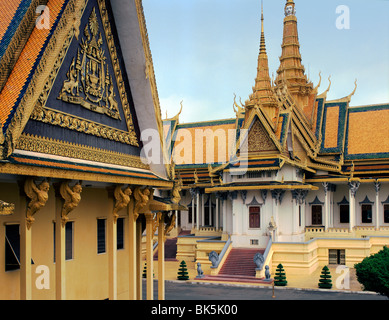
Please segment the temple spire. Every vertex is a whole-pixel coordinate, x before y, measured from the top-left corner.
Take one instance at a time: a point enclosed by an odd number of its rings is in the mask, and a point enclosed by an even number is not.
[[[313,84],[310,82],[305,74],[305,69],[302,63],[298,33],[295,4],[293,0],[286,0],[283,36],[282,50],[282,54],[280,58],[280,65],[277,71],[277,76],[275,82],[277,88],[286,84],[290,92],[294,97],[300,106],[303,107],[308,104],[308,97],[311,93],[313,89]]]
[[[253,93],[250,97],[250,100],[246,102],[246,106],[249,108],[256,106],[260,106],[264,108],[268,114],[270,118],[274,118],[277,114],[278,106],[276,98],[272,89],[270,76],[269,75],[268,58],[266,50],[264,27],[263,3],[262,1],[261,12],[261,30],[260,47],[258,61],[257,75],[255,81],[255,85],[253,88]]]

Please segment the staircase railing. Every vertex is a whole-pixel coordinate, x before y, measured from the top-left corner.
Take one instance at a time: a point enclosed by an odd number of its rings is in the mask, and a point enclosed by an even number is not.
[[[222,250],[218,256],[218,260],[210,267],[211,269],[211,274],[213,275],[217,275],[222,265],[222,261],[224,263],[226,257],[227,259],[227,252],[229,251],[231,243],[232,243],[231,238],[229,237],[224,246]]]

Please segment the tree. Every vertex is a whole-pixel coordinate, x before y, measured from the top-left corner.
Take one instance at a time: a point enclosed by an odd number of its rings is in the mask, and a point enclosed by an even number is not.
[[[187,271],[187,267],[185,261],[182,261],[180,264],[180,269],[179,267],[178,275],[177,279],[180,280],[189,280],[188,272]]]
[[[332,287],[332,281],[331,279],[332,277],[329,270],[327,266],[324,266],[321,273],[318,285],[320,287],[318,288],[327,289],[331,289]]]
[[[389,297],[389,249],[386,245],[382,250],[377,253],[365,258],[361,263],[355,264],[356,274],[358,280],[363,286],[365,291],[371,291],[376,292]]]
[[[286,286],[287,284],[286,278],[283,266],[282,264],[279,264],[277,267],[274,279],[274,285],[277,286]]]

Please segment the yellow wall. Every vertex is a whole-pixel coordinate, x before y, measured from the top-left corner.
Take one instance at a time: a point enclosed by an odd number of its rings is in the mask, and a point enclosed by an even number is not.
[[[81,204],[69,215],[69,221],[74,221],[73,260],[66,261],[66,299],[108,299],[108,245],[106,241],[106,253],[97,254],[97,218],[107,218],[111,211],[112,202],[108,201],[108,192],[104,189],[83,188]],[[55,218],[55,196],[52,186],[49,195],[49,200],[44,208],[36,214],[34,223],[32,227],[32,258],[35,263],[32,267],[32,299],[55,299],[55,265],[53,261],[53,222]],[[8,216],[0,216],[0,299],[19,299],[19,289],[20,285],[19,276],[20,270],[5,272],[5,223],[20,223],[22,209],[20,205],[18,188],[16,184],[4,184],[0,185],[0,198],[5,201],[14,203],[16,206],[14,215]],[[124,249],[117,252],[118,274],[118,299],[128,299],[128,234],[127,227],[128,221],[127,214],[124,210],[120,212],[120,217],[125,217],[124,224]],[[38,290],[35,285],[36,278],[40,275],[35,273],[36,267],[40,265],[48,266],[50,273],[50,290]],[[106,240],[109,234],[106,227]]]
[[[329,259],[328,255],[329,249],[344,249],[346,257],[346,265],[352,268],[357,263],[361,261],[366,257],[379,251],[386,245],[389,245],[389,237],[372,237],[363,239],[328,239],[320,238],[303,243],[273,243],[271,249],[270,256],[266,263],[270,265],[271,270],[275,270],[277,265],[281,263],[286,271],[291,274],[305,273],[310,274],[319,267],[329,264]]]

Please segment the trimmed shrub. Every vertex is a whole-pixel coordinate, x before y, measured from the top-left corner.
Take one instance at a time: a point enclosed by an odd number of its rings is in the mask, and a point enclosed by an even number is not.
[[[274,285],[277,286],[286,286],[287,284],[286,277],[286,273],[285,275],[284,269],[282,264],[279,264],[277,267],[275,274],[274,281]]]
[[[324,266],[321,273],[318,285],[320,287],[318,288],[327,289],[331,289],[332,287],[332,281],[331,279],[332,277],[329,270],[327,266]]]
[[[187,266],[185,261],[182,261],[179,268],[178,275],[177,279],[180,280],[189,280],[189,278],[187,270]]]

